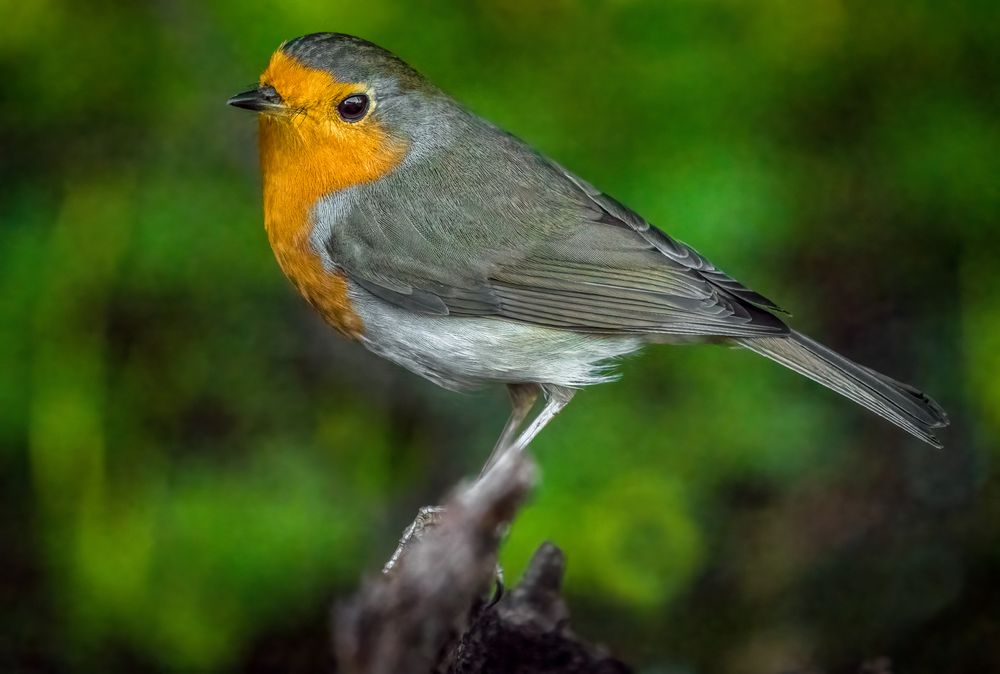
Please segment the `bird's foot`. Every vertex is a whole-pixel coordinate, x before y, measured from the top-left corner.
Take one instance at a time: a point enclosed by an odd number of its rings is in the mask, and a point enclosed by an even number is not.
[[[434,527],[441,519],[446,509],[441,506],[425,506],[420,508],[417,515],[411,524],[405,529],[396,549],[382,569],[385,574],[391,573],[412,545],[419,541],[429,529]]]
[[[383,574],[390,574],[398,565],[409,549],[423,538],[425,534],[439,523],[447,510],[441,506],[425,506],[420,508],[417,515],[411,524],[405,529],[396,549],[383,568]],[[495,569],[494,593],[487,606],[492,606],[499,602],[505,592],[503,568],[498,562]]]

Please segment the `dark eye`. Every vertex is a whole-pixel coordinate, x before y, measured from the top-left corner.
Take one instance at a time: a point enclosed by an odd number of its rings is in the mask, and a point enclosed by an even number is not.
[[[364,117],[369,108],[369,96],[362,94],[354,94],[344,99],[338,104],[337,109],[340,116],[343,120],[350,122],[354,122],[359,120]]]

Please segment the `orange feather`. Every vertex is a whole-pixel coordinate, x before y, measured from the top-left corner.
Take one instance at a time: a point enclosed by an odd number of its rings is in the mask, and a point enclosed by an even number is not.
[[[353,311],[347,293],[347,280],[342,272],[327,269],[310,242],[313,209],[319,199],[334,192],[362,183],[377,180],[398,165],[406,151],[405,144],[391,138],[369,115],[359,122],[349,123],[339,119],[336,104],[349,95],[368,92],[366,84],[339,82],[328,72],[307,67],[278,49],[260,80],[261,84],[273,86],[287,106],[285,112],[259,115],[259,136],[264,198],[264,221],[270,244],[282,270],[303,296],[333,326],[348,337],[356,338],[363,334],[364,326],[359,316]],[[378,103],[372,95],[372,107]]]

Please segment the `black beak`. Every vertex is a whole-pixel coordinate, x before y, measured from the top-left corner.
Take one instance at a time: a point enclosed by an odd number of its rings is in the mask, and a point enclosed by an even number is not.
[[[285,108],[276,93],[272,88],[268,87],[257,88],[237,94],[228,99],[227,104],[236,107],[258,112],[271,111],[275,111]]]

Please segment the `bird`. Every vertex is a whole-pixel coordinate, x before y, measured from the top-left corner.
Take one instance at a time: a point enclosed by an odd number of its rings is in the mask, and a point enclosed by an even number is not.
[[[718,343],[745,348],[826,386],[936,448],[943,445],[933,432],[949,423],[944,409],[921,391],[853,361],[788,326],[784,309],[727,274],[690,246],[666,234],[632,210],[513,135],[471,112],[390,51],[359,37],[338,33],[313,33],[280,44],[255,87],[231,97],[227,104],[257,113],[265,231],[279,267],[310,305],[337,331],[377,355],[448,389],[460,391],[492,385],[506,385],[512,410],[485,466],[509,452],[521,452],[582,388],[616,379],[620,357],[659,344]],[[545,400],[538,414],[528,420],[540,396]]]

